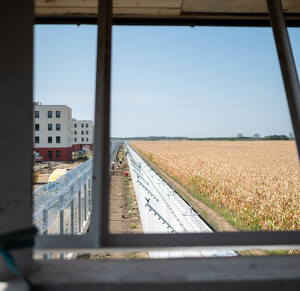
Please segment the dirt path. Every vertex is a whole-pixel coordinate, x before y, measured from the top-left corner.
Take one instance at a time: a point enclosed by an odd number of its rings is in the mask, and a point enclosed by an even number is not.
[[[139,214],[138,206],[130,176],[125,178],[124,171],[129,173],[127,161],[125,158],[124,148],[122,146],[117,157],[117,162],[122,157],[122,164],[117,163],[117,170],[113,172],[111,178],[110,201],[110,207],[109,230],[112,233],[142,233],[142,226]],[[135,253],[115,253],[95,254],[91,254],[89,259],[137,259],[148,258],[148,254],[144,252]]]

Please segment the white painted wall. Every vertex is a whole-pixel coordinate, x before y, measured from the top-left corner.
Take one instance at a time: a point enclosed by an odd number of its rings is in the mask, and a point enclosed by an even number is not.
[[[89,120],[72,120],[72,127],[71,132],[72,144],[93,144],[93,134],[94,130],[93,121]]]
[[[34,142],[34,147],[43,148],[49,148],[70,147],[72,146],[71,137],[72,112],[71,108],[65,105],[34,105],[33,113],[34,121],[33,129],[34,135],[33,144]],[[48,118],[48,111],[52,111],[52,118]],[[48,131],[48,124],[52,124],[52,131]],[[58,119],[56,116],[56,111],[60,111],[60,116]],[[39,123],[39,131],[35,130],[35,125]],[[39,143],[35,143],[35,138],[37,135],[39,138]],[[56,143],[56,138],[58,135],[60,138],[60,143]],[[56,124],[60,124],[60,130],[56,130]],[[52,137],[52,143],[48,143],[48,137]],[[37,119],[35,116],[35,112],[39,112],[39,116]]]

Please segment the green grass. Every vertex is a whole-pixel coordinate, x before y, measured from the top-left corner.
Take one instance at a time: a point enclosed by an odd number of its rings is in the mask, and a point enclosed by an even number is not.
[[[138,227],[134,224],[130,224],[129,228],[130,227],[132,229],[134,229]]]
[[[134,253],[130,253],[128,254],[128,258],[129,260],[136,259],[137,259],[137,253],[133,252]]]
[[[86,155],[88,159],[94,158],[93,157],[93,151],[88,151]]]

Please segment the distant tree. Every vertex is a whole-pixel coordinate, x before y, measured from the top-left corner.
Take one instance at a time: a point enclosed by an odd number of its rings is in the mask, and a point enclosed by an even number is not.
[[[243,134],[242,133],[238,133],[237,135],[237,139],[243,139]]]
[[[289,134],[290,139],[294,139],[294,135],[291,131]]]
[[[254,139],[259,139],[260,138],[260,134],[259,133],[255,133],[253,136]]]
[[[271,136],[266,136],[262,139],[267,140],[288,140],[288,137],[285,135],[269,135]]]

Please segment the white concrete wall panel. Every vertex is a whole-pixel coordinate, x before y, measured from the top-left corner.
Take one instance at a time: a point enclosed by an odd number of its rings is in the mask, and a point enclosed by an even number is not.
[[[65,105],[35,105],[33,111],[34,123],[33,127],[34,137],[34,147],[39,148],[63,148],[72,146],[71,137],[72,112],[71,108]],[[52,116],[50,119],[48,116],[48,111],[52,112]],[[48,124],[52,124],[52,130],[48,130]],[[35,143],[35,137],[39,137],[39,143]],[[48,143],[48,137],[52,137],[52,143]],[[39,112],[39,117],[35,117],[35,112]],[[56,117],[56,112],[60,112],[60,117]],[[56,126],[58,123],[60,126],[60,130],[57,130]],[[56,137],[60,137],[60,141],[58,144]],[[40,125],[39,126],[39,130],[36,130],[36,124]]]

